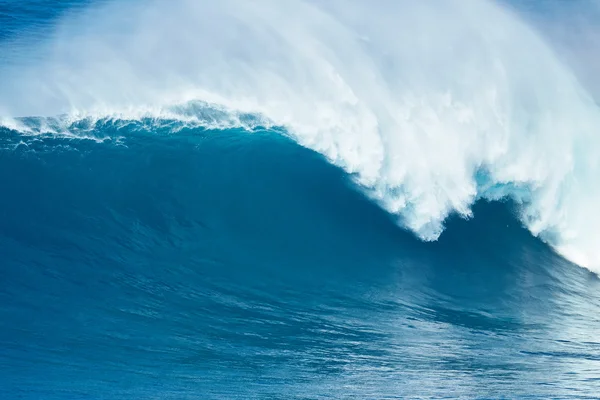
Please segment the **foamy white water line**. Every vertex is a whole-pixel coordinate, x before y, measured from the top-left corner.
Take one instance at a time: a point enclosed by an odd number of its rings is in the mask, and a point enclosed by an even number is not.
[[[442,233],[444,220],[453,211],[469,217],[471,205],[480,197],[511,197],[523,202],[522,219],[529,229],[574,262],[600,271],[599,217],[594,208],[599,203],[600,111],[583,87],[538,35],[514,15],[491,2],[478,0],[420,1],[323,1],[225,0],[218,3],[181,0],[107,5],[61,23],[52,39],[38,49],[44,62],[3,69],[1,76],[0,110],[6,117],[69,114],[77,118],[113,116],[123,119],[166,115],[189,115],[172,111],[172,105],[203,101],[238,113],[258,114],[274,124],[287,127],[299,143],[323,153],[330,161],[353,173],[373,198],[424,240],[434,240]],[[483,170],[487,185],[476,182]]]

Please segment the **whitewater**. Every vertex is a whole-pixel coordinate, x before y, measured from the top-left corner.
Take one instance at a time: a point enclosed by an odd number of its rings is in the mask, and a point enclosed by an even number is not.
[[[450,215],[472,218],[472,207],[479,199],[515,201],[521,223],[566,258],[591,270],[600,271],[599,214],[595,211],[600,199],[600,138],[600,108],[573,68],[534,27],[507,5],[490,1],[452,0],[441,2],[389,1],[274,1],[270,0],[203,2],[183,0],[179,1],[122,2],[93,5],[63,17],[43,40],[27,33],[0,44],[0,51],[10,56],[0,69],[0,118],[3,126],[26,135],[51,134],[85,136],[77,126],[105,121],[145,121],[158,124],[170,121],[216,129],[267,127],[278,127],[301,145],[322,153],[330,162],[345,169],[366,194],[424,241],[438,240]]]

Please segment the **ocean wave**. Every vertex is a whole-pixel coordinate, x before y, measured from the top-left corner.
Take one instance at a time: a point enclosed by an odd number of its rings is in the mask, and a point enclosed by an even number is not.
[[[511,199],[520,203],[520,218],[527,228],[574,262],[591,269],[600,268],[597,227],[600,219],[594,211],[600,197],[597,179],[600,173],[600,110],[573,73],[537,33],[510,11],[488,1],[409,2],[381,1],[376,7],[359,1],[259,1],[251,3],[231,0],[214,3],[183,1],[173,3],[159,2],[105,5],[59,24],[54,35],[38,48],[43,60],[35,64],[2,69],[0,104],[3,126],[27,134],[77,135],[93,131],[96,138],[109,123],[113,131],[130,122],[146,130],[161,128],[175,132],[189,126],[214,130],[242,127],[248,130],[277,127],[300,144],[319,152],[352,175],[368,195],[424,240],[437,240],[444,228],[444,222],[452,213],[470,218],[472,205],[479,199]]]

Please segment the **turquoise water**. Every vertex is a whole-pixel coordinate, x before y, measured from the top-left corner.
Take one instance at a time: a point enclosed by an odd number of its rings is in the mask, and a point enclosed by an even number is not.
[[[597,398],[600,388],[600,282],[597,275],[563,258],[523,225],[516,197],[475,201],[470,219],[451,212],[437,241],[424,241],[382,206],[357,181],[356,173],[337,166],[320,153],[298,144],[294,133],[284,126],[267,124],[255,114],[237,115],[236,124],[209,124],[227,117],[199,103],[184,113],[205,122],[195,124],[168,117],[77,119],[20,117],[0,128],[0,395],[7,399],[235,399],[540,398]],[[12,40],[23,31],[50,28],[75,5],[48,1],[8,2],[0,3],[2,40]]]

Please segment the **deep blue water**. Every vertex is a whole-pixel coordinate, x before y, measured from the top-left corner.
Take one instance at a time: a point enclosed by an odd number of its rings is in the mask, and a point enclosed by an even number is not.
[[[0,127],[0,397],[8,399],[296,399],[477,398],[598,398],[600,391],[600,281],[596,275],[565,260],[521,226],[515,215],[518,206],[509,202],[477,202],[472,220],[450,217],[438,242],[423,242],[397,225],[396,220],[361,192],[349,174],[327,162],[323,156],[296,144],[281,128],[229,129],[214,130],[155,121],[129,122],[103,120],[70,126],[76,137],[50,134],[29,135]],[[47,24],[73,5],[66,2],[0,1],[0,39]]]

